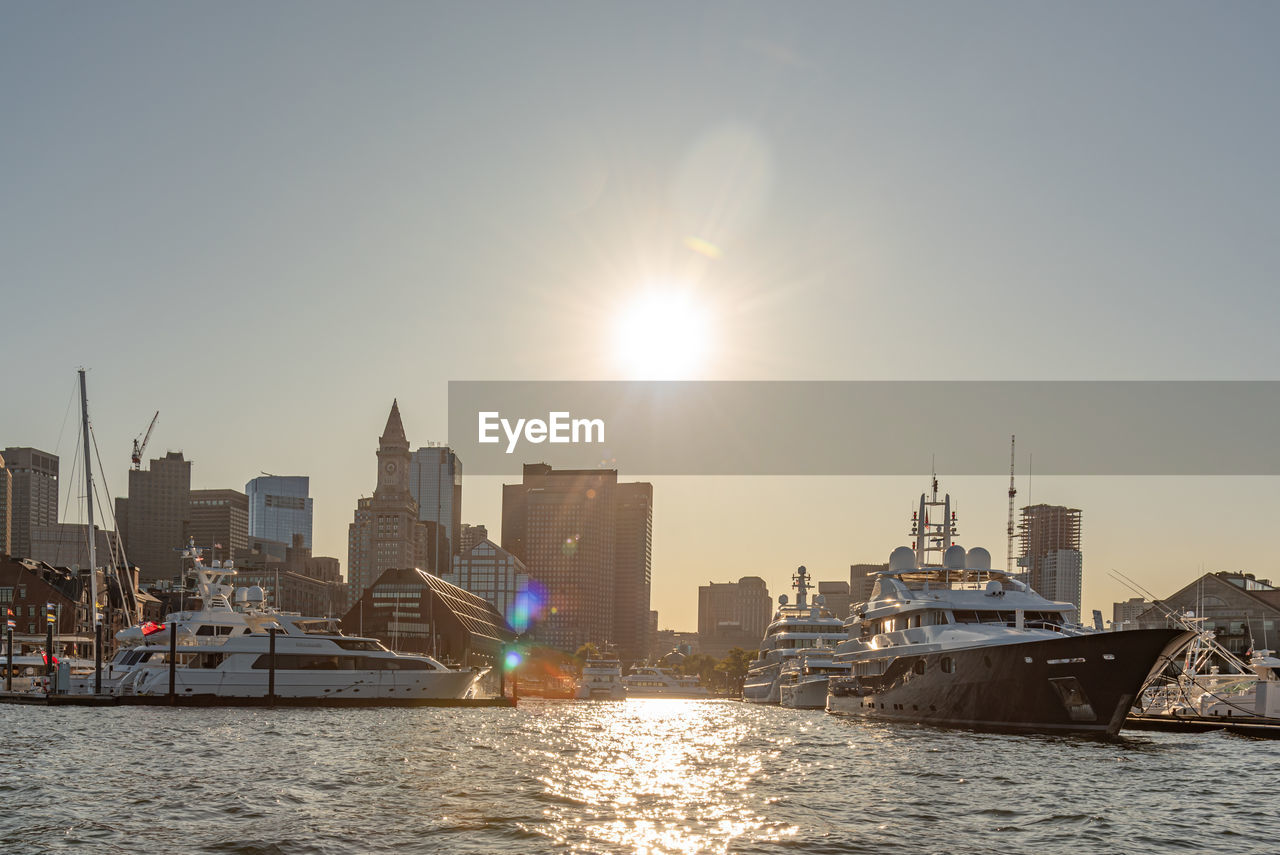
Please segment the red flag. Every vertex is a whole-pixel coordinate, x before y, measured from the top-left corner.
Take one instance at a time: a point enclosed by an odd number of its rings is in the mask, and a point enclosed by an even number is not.
[[[141,629],[143,636],[148,636],[165,630],[165,626],[163,623],[159,624],[149,621],[141,625]]]

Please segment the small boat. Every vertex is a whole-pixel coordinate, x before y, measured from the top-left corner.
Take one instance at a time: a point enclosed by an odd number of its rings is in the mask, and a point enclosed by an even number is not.
[[[710,697],[709,691],[701,685],[697,677],[676,675],[671,669],[655,666],[642,666],[622,677],[627,698],[676,698],[697,699]]]
[[[780,706],[799,709],[825,709],[829,678],[850,675],[850,665],[834,661],[834,650],[831,646],[803,651],[800,656],[786,660],[782,666],[779,682]]]
[[[575,689],[575,698],[582,700],[623,700],[627,695],[621,672],[621,663],[614,659],[587,659]]]

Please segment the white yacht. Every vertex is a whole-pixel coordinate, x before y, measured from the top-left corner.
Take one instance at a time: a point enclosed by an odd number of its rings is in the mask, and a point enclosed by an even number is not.
[[[780,706],[799,709],[825,709],[829,679],[834,676],[847,676],[850,672],[849,664],[834,661],[834,647],[822,647],[803,651],[800,656],[785,660],[782,666],[779,682]]]
[[[1204,618],[1171,616],[1175,621],[1197,632],[1197,637],[1186,649],[1175,677],[1167,678],[1163,674],[1154,679],[1135,705],[1132,713],[1149,718],[1204,719],[1226,718],[1273,723],[1280,722],[1280,660],[1268,649],[1257,650],[1245,662],[1217,642],[1213,630],[1206,628]],[[1219,665],[1211,664],[1216,658],[1224,661],[1229,670],[1224,672]]]
[[[829,713],[981,729],[1116,734],[1148,675],[1193,635],[1182,628],[1099,632],[1074,624],[1074,605],[1046,600],[1014,575],[991,569],[988,550],[954,545],[955,524],[948,497],[939,503],[935,483],[932,502],[922,494],[912,532],[916,547],[899,547],[891,553],[887,570],[877,575],[869,601],[855,606],[847,622],[848,638],[837,645],[836,659],[852,666],[850,677],[830,679],[827,703]],[[928,512],[941,507],[941,522],[930,522]],[[929,563],[930,553],[941,553],[941,564]]]
[[[640,666],[622,678],[627,698],[685,698],[694,699],[710,697],[710,693],[699,681],[697,677],[676,675],[671,669],[653,666]]]
[[[787,595],[779,595],[779,607],[766,631],[756,660],[750,664],[743,686],[743,699],[751,703],[778,704],[781,699],[779,684],[783,663],[799,657],[804,651],[833,644],[845,636],[844,623],[824,608],[824,599],[819,595],[811,605],[808,599],[808,593],[812,587],[805,567],[801,565],[793,576],[793,586],[797,591],[795,605],[789,604]]]
[[[303,617],[263,607],[263,591],[256,587],[235,589],[225,581],[236,574],[230,563],[205,567],[196,556],[197,593],[202,608],[169,614],[164,624],[145,624],[116,633],[121,646],[104,676],[104,689],[119,695],[164,696],[170,692],[170,633],[176,654],[172,672],[174,695],[184,698],[266,699],[272,687],[276,698],[319,701],[335,704],[390,700],[459,699],[469,695],[484,672],[452,670],[431,656],[399,654],[386,649],[377,639],[347,636],[338,632],[336,619]]]
[[[626,698],[626,691],[621,672],[621,663],[615,659],[590,659],[585,662],[582,673],[575,690],[575,698],[585,700],[597,699],[610,700],[621,700]]]

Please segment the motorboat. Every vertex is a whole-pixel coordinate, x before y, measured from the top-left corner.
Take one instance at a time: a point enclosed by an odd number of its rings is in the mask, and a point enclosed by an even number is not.
[[[672,669],[657,666],[640,666],[621,678],[628,698],[687,698],[691,699],[708,698],[710,694],[706,687],[702,686],[697,677],[677,675]]]
[[[779,607],[766,631],[756,658],[749,666],[743,685],[743,700],[763,704],[777,704],[781,701],[780,680],[784,663],[799,657],[807,650],[829,646],[845,637],[844,623],[826,609],[824,598],[820,595],[810,602],[809,595],[812,585],[806,567],[800,566],[793,575],[793,586],[796,592],[796,602],[790,604],[788,594],[779,595]]]
[[[621,663],[615,659],[588,659],[585,663],[580,677],[575,688],[575,698],[585,700],[621,700],[626,698],[626,691],[621,672]]]
[[[823,647],[803,651],[800,656],[785,660],[782,666],[779,682],[780,706],[799,709],[825,709],[829,679],[834,676],[848,676],[851,667],[846,663],[834,661],[834,647]]]

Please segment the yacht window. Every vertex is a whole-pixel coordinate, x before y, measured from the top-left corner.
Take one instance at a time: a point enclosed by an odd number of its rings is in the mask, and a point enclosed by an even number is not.
[[[334,639],[334,643],[340,647],[347,650],[382,651],[386,651],[385,647],[375,640],[367,639],[347,639]]]
[[[941,670],[945,673],[953,673],[955,669],[953,660],[950,656],[941,658]]]
[[[918,659],[913,668],[914,673],[918,675],[923,675],[926,670],[926,662],[922,659]]]

